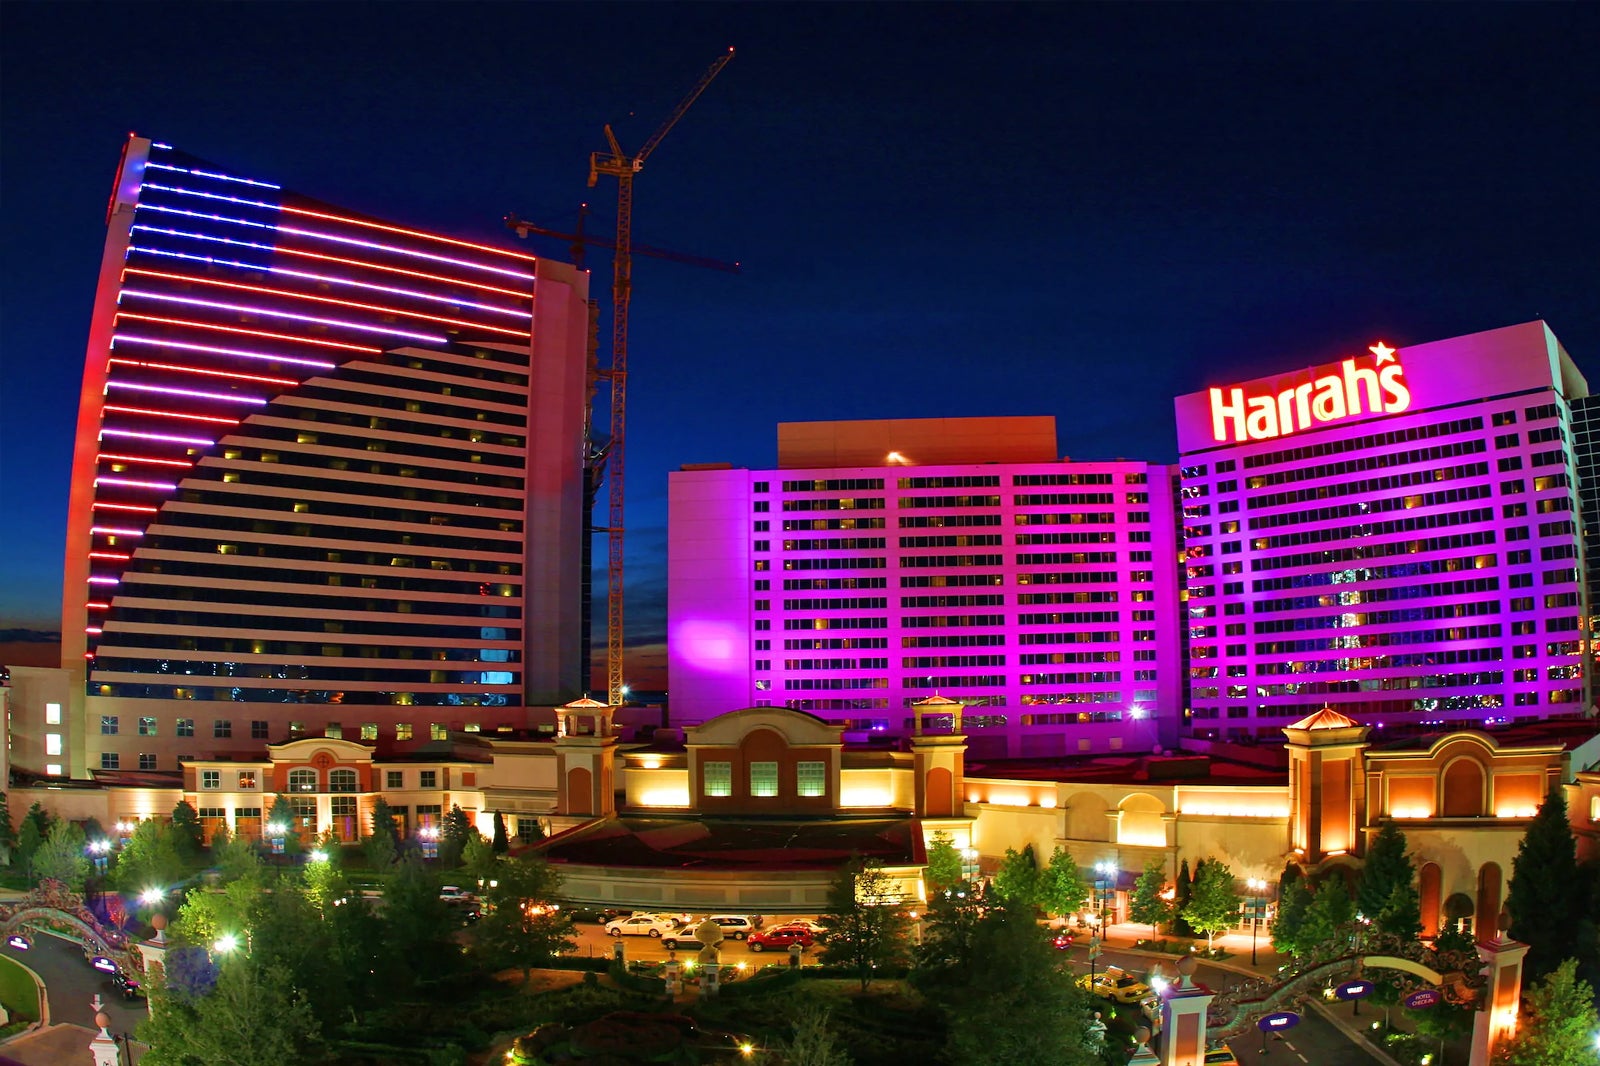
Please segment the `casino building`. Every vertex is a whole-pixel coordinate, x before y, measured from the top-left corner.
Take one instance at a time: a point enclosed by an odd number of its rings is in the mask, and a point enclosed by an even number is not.
[[[1326,706],[1377,729],[1399,725],[1473,726],[1584,714],[1590,705],[1585,657],[1587,601],[1577,474],[1590,461],[1575,444],[1572,408],[1588,392],[1585,379],[1543,321],[1396,350],[1380,343],[1331,365],[1184,395],[1177,399],[1189,726],[1195,733],[1266,737]]]
[[[514,709],[569,699],[580,691],[579,613],[587,274],[506,248],[406,228],[339,209],[134,135],[126,144],[114,187],[86,357],[71,487],[63,603],[63,665],[74,679],[41,729],[45,773],[81,776],[88,770],[176,770],[179,758],[259,750],[264,741],[300,735],[407,741],[473,728],[516,727]]]
[[[936,694],[964,703],[967,744],[984,757],[1042,757],[1140,750],[1171,741],[1158,714],[1181,701],[1171,467],[1139,461],[1074,462],[1058,458],[1053,417],[920,419],[779,425],[778,470],[750,470],[715,464],[687,467],[669,476],[669,660],[673,724],[692,725],[742,707],[773,706],[804,710],[856,736],[909,737],[913,704]]]

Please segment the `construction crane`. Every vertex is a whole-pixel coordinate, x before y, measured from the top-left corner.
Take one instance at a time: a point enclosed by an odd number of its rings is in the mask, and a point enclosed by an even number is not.
[[[610,384],[610,430],[606,462],[609,466],[608,573],[607,604],[607,702],[614,707],[624,702],[623,655],[624,598],[623,593],[626,403],[629,311],[632,255],[631,224],[634,178],[652,152],[735,55],[731,48],[712,63],[650,138],[631,156],[623,151],[609,123],[603,129],[610,151],[591,153],[588,186],[594,187],[602,174],[617,178],[616,236],[613,246],[613,291],[612,348],[609,367],[597,373]]]

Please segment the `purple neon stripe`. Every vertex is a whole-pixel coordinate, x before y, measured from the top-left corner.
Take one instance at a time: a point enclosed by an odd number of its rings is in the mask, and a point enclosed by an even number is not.
[[[236,197],[173,186],[159,184],[146,181],[143,186],[145,188],[208,199],[248,206],[263,208],[270,210],[280,210],[280,205]]]
[[[170,435],[159,434],[102,427],[100,431],[100,438],[110,437],[131,438],[181,444],[204,447],[209,447],[215,444],[215,440],[194,438],[186,438]]]
[[[238,358],[299,365],[321,370],[330,370],[336,367],[334,363],[235,349],[119,333],[113,338],[112,347],[124,342],[231,356]]]
[[[109,380],[106,386],[117,388],[225,402],[244,403],[263,407],[268,401],[258,397],[232,394],[219,394],[173,387],[149,385],[141,383],[113,380]]]
[[[447,344],[447,338],[436,335],[427,335],[385,326],[372,326],[351,322],[270,310],[265,308],[219,302],[147,291],[124,288],[121,296],[132,296],[167,302],[304,322],[342,328],[383,335],[396,336],[436,345]]]
[[[276,190],[281,190],[281,186],[276,184],[224,174],[157,163],[146,163],[147,169],[156,169],[239,183]]]

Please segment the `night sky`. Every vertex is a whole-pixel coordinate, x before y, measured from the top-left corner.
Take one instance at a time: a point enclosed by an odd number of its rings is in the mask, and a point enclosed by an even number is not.
[[[686,461],[773,466],[778,421],[1053,413],[1065,456],[1174,459],[1173,395],[1359,352],[1378,339],[1404,346],[1543,317],[1600,388],[1600,82],[1597,5],[1021,5],[79,4],[0,4],[0,353],[4,360],[0,439],[5,515],[0,571],[0,629],[56,630],[72,429],[110,181],[128,130],[347,208],[462,237],[502,240],[505,213],[570,230],[580,201],[593,197],[595,232],[611,226],[615,183],[586,191],[587,160],[608,121],[633,151],[726,46],[739,54],[648,161],[635,186],[635,241],[745,264],[739,277],[645,258],[635,260],[629,415],[629,681],[658,687],[665,616],[665,474]],[[593,253],[597,292],[609,292],[610,261]],[[534,241],[532,250],[565,259],[562,243]]]

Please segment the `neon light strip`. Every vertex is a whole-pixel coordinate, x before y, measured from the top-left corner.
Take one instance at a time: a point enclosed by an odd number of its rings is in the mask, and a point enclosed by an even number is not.
[[[97,454],[97,460],[104,461],[121,461],[187,468],[193,467],[194,463],[184,460],[164,459],[152,457],[117,454],[101,452]]]
[[[110,364],[195,374],[213,377],[285,386],[293,386],[301,383],[297,380],[235,373],[174,364],[158,363],[134,360],[112,358],[108,360]]]
[[[537,262],[539,257],[492,246],[465,241],[407,228],[344,216],[323,213],[285,205],[281,207],[283,213],[326,220],[423,239],[498,255],[526,262]]]
[[[111,605],[109,603],[94,601],[90,601],[85,604],[88,609],[99,610],[109,610]],[[86,658],[92,656],[86,653]]]
[[[161,234],[263,251],[279,255],[294,256],[412,277],[512,296],[524,300],[530,300],[530,294],[524,290],[508,289],[481,283],[405,269],[401,267],[333,256],[304,249],[272,246],[206,234],[145,225],[134,225],[132,231]]]
[[[150,385],[141,383],[112,380],[108,380],[107,388],[119,388],[199,399],[251,404],[257,406],[265,406],[267,401],[260,397],[210,393],[173,387]]]
[[[281,190],[280,185],[218,173],[184,168],[165,164],[153,163],[146,163],[147,169],[156,169],[239,183],[276,190]]]
[[[143,184],[144,188],[226,202],[253,207],[257,207],[275,211],[280,209],[280,205],[219,194],[159,184],[147,181]]]
[[[274,225],[146,203],[139,203],[137,209],[219,222],[332,242],[374,249],[408,257],[440,262],[515,278],[524,281],[534,281],[534,276],[522,272],[399,247],[375,242],[337,236],[316,231],[281,225]]]
[[[225,425],[237,425],[241,424],[240,420],[153,409],[132,408],[113,405],[104,405],[103,411],[161,417],[166,417]]]
[[[443,337],[415,333],[390,327],[372,326],[351,322],[270,310],[262,308],[124,288],[121,295],[139,297],[191,306],[198,306],[240,313],[266,316],[354,330],[362,332],[384,334],[403,337],[434,345],[444,345],[448,340]]]
[[[103,426],[100,431],[100,437],[119,437],[158,441],[205,447],[209,447],[215,444],[215,440],[192,438],[188,438],[144,432],[116,429]]]
[[[90,532],[99,534],[112,535],[135,537],[141,537],[145,534],[143,530],[112,527],[95,526],[91,526]]]
[[[130,267],[124,270],[124,274],[166,279],[191,284],[207,285],[245,292],[257,293],[287,299],[294,299],[422,320],[431,323],[442,323],[492,332],[523,338],[530,336],[528,332],[490,326],[477,322],[444,317],[426,311],[414,311],[335,298],[197,276]]]
[[[338,285],[343,285],[442,303],[516,317],[527,317],[527,311],[516,308],[504,308],[455,297],[357,281],[351,279],[294,270],[282,267],[268,267],[236,261],[164,250],[137,245],[129,251],[257,271],[264,270],[269,273]]]
[[[171,150],[171,146],[167,144],[158,142],[152,142],[152,147],[158,149],[167,150]]]
[[[103,633],[103,629],[100,627],[85,627],[85,633],[89,635],[99,635]]]
[[[91,576],[87,579],[88,583],[98,585],[120,585],[120,580],[114,577]]]
[[[153,506],[133,505],[112,503],[96,499],[92,504],[93,509],[153,514],[157,513],[157,508]]]
[[[167,491],[174,491],[177,487],[175,483],[156,482],[107,477],[97,477],[94,481],[95,488],[103,485],[151,489]]]
[[[196,321],[141,314],[118,310],[116,317],[119,321],[124,318],[248,335],[290,342],[349,350],[365,354],[382,354],[381,348],[272,332]],[[259,358],[279,359],[277,356],[255,356]],[[331,368],[335,364],[314,364]]]
[[[127,561],[131,560],[131,555],[117,553],[97,551],[92,551],[88,553],[88,558],[113,560],[122,561]]]
[[[113,339],[112,348],[123,342],[219,354],[238,358],[291,364],[326,370],[334,369],[336,364],[319,361],[197,344],[136,335],[118,334]],[[273,381],[280,379],[256,378],[246,375],[233,375],[254,380]],[[205,327],[204,323],[177,322],[177,324]],[[137,365],[156,367],[163,364],[141,363]],[[110,359],[111,362],[130,362],[126,360]],[[150,317],[129,315],[124,317]],[[196,368],[197,373],[207,373]],[[224,373],[219,371],[211,371],[209,373]],[[299,382],[289,381],[293,385]]]

